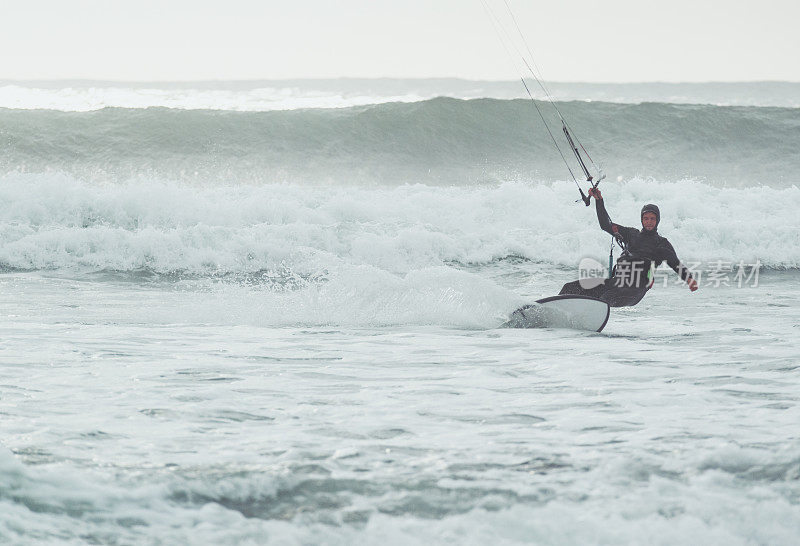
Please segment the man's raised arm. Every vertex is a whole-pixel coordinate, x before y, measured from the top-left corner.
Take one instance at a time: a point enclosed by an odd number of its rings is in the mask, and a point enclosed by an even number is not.
[[[616,238],[620,239],[627,244],[631,231],[638,232],[636,229],[618,225],[613,223],[604,205],[604,202],[600,190],[596,188],[589,189],[589,195],[595,198],[597,216],[601,229],[602,229]]]

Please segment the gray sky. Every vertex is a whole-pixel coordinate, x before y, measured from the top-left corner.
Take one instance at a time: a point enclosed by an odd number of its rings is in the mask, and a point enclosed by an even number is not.
[[[0,79],[63,79],[70,78],[134,80],[257,79],[353,77],[458,77],[470,79],[513,79],[518,75],[503,49],[480,0],[316,0],[274,1],[230,0],[215,2],[199,0],[17,0],[4,2],[0,33],[3,61],[0,65]],[[554,81],[705,81],[800,80],[800,2],[796,0],[678,0],[651,2],[644,0],[560,1],[509,0],[545,78]],[[503,0],[488,0],[499,14],[505,14]]]

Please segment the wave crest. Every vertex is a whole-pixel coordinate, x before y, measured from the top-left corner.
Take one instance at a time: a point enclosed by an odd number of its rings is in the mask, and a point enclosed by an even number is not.
[[[231,186],[200,186],[161,182],[98,185],[62,175],[16,175],[6,175],[0,185],[0,199],[7,205],[0,210],[0,264],[7,270],[77,269],[95,271],[149,272],[162,275],[219,276],[233,275],[278,278],[288,271],[303,278],[320,278],[343,267],[367,267],[402,274],[423,268],[452,264],[475,265],[512,257],[574,268],[587,255],[603,260],[609,244],[607,235],[598,229],[594,211],[573,203],[577,193],[572,182],[533,184],[515,182],[462,188],[413,185],[393,187],[304,187],[295,185]],[[721,189],[698,181],[662,182],[636,179],[606,185],[607,208],[617,223],[637,226],[639,210],[643,202],[656,202],[662,207],[661,233],[669,238],[684,261],[759,261],[771,268],[800,268],[800,228],[794,204],[800,197],[800,188]]]
[[[556,181],[569,174],[529,100],[464,100],[439,98],[415,103],[392,103],[345,108],[262,112],[108,108],[92,112],[0,110],[0,122],[6,142],[0,171],[60,171],[85,179],[116,181],[138,176],[187,181],[276,183],[283,182],[390,185],[410,183],[461,185],[511,179]],[[569,102],[558,105],[592,155],[601,160],[610,176],[642,176],[665,180],[701,178],[715,184],[730,186],[767,185],[782,187],[797,183],[800,160],[795,152],[800,146],[800,108],[725,107],[652,103],[632,104]],[[551,106],[542,105],[554,127],[559,126]]]

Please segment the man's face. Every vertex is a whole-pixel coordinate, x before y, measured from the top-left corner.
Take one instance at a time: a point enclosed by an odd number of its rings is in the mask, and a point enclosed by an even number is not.
[[[657,218],[655,214],[651,212],[645,212],[641,218],[643,228],[650,231],[656,228],[657,222]]]

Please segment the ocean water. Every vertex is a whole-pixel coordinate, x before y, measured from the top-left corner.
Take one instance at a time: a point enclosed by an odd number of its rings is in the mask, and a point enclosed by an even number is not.
[[[608,176],[601,186],[615,222],[635,226],[642,203],[656,202],[663,212],[659,229],[701,278],[701,288],[693,294],[664,266],[654,288],[636,308],[614,309],[603,334],[554,329],[500,329],[510,312],[573,281],[584,257],[607,263],[610,240],[597,226],[594,210],[574,201],[579,194],[527,101],[501,94],[504,85],[380,81],[299,83],[268,87],[212,84],[98,86],[28,82],[0,87],[0,454],[0,542],[14,544],[743,544],[791,544],[800,541],[800,244],[797,105],[779,98],[778,85],[670,86],[671,98],[635,95],[665,88],[576,86],[560,108]]]

